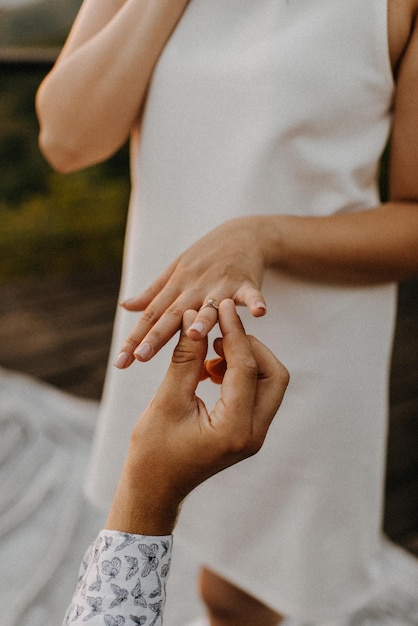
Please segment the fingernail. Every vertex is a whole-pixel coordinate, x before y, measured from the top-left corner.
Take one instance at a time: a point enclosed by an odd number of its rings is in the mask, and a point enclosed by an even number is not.
[[[203,323],[199,322],[195,322],[189,327],[189,331],[192,330],[194,330],[200,334],[201,333],[204,331],[204,327]]]
[[[119,301],[119,305],[123,306],[128,305],[134,302],[135,298],[132,298],[134,297]]]
[[[152,347],[151,345],[147,343],[143,343],[135,350],[134,355],[139,358],[139,359],[144,360],[150,357],[153,351]]]
[[[123,369],[128,363],[130,358],[128,353],[124,352],[121,352],[117,357],[114,362],[113,364],[116,368],[120,369]]]
[[[266,304],[260,301],[256,303],[256,307],[260,309],[266,310]]]

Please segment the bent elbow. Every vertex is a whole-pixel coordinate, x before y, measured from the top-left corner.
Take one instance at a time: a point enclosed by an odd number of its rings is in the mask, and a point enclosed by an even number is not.
[[[62,142],[54,140],[45,132],[41,131],[39,135],[39,146],[41,153],[54,170],[60,173],[70,173],[82,167],[78,164],[78,160],[73,150],[72,150]]]
[[[48,102],[45,97],[45,80],[38,90],[35,100],[35,108],[39,124],[38,146],[42,155],[53,169],[61,173],[68,173],[74,171],[76,168],[73,150],[70,147],[65,139],[66,135],[63,128],[57,130],[57,122],[54,122],[54,117],[53,113],[47,105]]]
[[[68,132],[68,124],[63,123],[62,120],[55,120],[54,115],[43,106],[42,95],[42,90],[39,89],[36,99],[36,108],[40,129],[38,139],[39,150],[46,160],[54,170],[60,173],[70,173],[81,169],[85,166],[82,149],[76,145],[74,138],[74,132]]]
[[[79,115],[76,109],[69,107],[52,106],[46,95],[46,90],[41,86],[36,97],[36,110],[40,128],[38,142],[41,153],[54,170],[60,173],[70,173],[81,170],[101,162],[113,155],[124,143],[130,130],[126,133],[124,127],[121,131],[118,127],[115,132],[106,132],[108,126],[94,116],[91,111],[87,114]]]
[[[86,138],[87,133],[80,131],[71,133],[67,130],[64,132],[56,132],[56,130],[41,125],[38,141],[41,153],[54,170],[63,174],[75,172],[97,164],[112,156],[124,143],[114,143],[110,144],[106,141],[93,140],[90,136]]]

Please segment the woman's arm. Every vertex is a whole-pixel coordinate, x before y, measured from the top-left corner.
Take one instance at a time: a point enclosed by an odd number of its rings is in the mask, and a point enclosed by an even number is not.
[[[403,280],[418,276],[418,24],[415,20],[397,75],[396,94],[390,158],[390,201],[374,210],[345,215],[338,215],[322,218],[298,218],[290,216],[278,219],[272,232],[276,232],[276,241],[270,240],[270,253],[273,263],[288,272],[314,280],[365,283],[374,283]]]
[[[209,297],[218,300],[230,297],[238,304],[245,305],[255,318],[264,315],[266,310],[261,290],[263,274],[266,268],[273,267],[290,275],[324,283],[370,285],[418,277],[418,204],[414,202],[393,201],[373,209],[352,214],[323,217],[298,217],[290,215],[245,217],[229,221],[209,233],[183,253],[146,291],[122,304],[127,310],[144,312],[123,344],[115,361],[115,366],[122,369],[130,365],[136,358],[141,361],[149,361],[180,327],[182,311],[188,308],[199,309]],[[202,307],[188,333],[195,340],[207,335],[216,321],[212,307]]]
[[[388,203],[356,213],[331,215],[327,217],[301,217],[289,215],[271,215],[240,218],[228,222],[213,230],[179,256],[147,290],[123,304],[127,310],[144,312],[123,344],[114,364],[120,368],[128,367],[134,360],[147,361],[167,342],[180,326],[182,312],[188,308],[199,309],[209,297],[215,299],[233,298],[237,304],[245,305],[255,317],[265,314],[265,306],[261,290],[262,278],[266,268],[272,267],[290,275],[325,283],[352,284],[376,284],[407,279],[418,276],[418,27],[415,15],[418,11],[418,2],[411,3],[407,26],[392,34],[396,44],[391,64],[398,69],[391,150],[390,199]],[[208,333],[217,319],[210,307],[203,307],[188,332],[193,339],[199,339]]]
[[[159,56],[189,0],[85,0],[57,63],[40,86],[36,100],[36,107],[40,125],[40,148],[53,167],[62,172],[77,170],[108,158],[125,142],[140,111],[149,80]]]
[[[277,234],[276,242],[281,244],[276,248],[270,239],[272,265],[292,275],[320,282],[344,284],[375,284],[409,279],[418,276],[418,205],[413,202],[391,202],[374,209],[353,214],[311,218],[307,217],[284,216],[271,219],[271,226]]]

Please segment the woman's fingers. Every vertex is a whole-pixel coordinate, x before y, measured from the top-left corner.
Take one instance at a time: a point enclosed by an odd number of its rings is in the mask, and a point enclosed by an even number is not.
[[[219,300],[212,294],[206,298],[199,310],[195,320],[188,331],[188,335],[193,339],[200,339],[206,336],[214,326],[217,320],[217,310]],[[252,285],[246,284],[239,288],[236,292],[228,293],[223,286],[222,290],[223,296],[219,299],[228,298],[233,299],[236,304],[247,306],[251,314],[255,317],[262,317],[266,312],[266,305],[263,297],[260,291]]]
[[[143,312],[137,321],[133,329],[124,342],[114,363],[116,367],[122,369],[130,365],[136,358],[141,361],[147,361],[155,355],[161,347],[167,343],[181,327],[184,311],[195,307],[187,293],[183,298],[178,298],[178,289],[174,286],[168,284],[162,292],[156,296]]]
[[[262,295],[260,290],[256,288],[253,284],[246,283],[239,288],[236,295],[235,302],[241,302],[246,306],[250,312],[254,317],[260,317],[266,314],[266,303]]]
[[[259,290],[248,285],[239,289],[235,298],[232,287],[225,285],[219,288],[220,296],[216,291],[215,287],[208,296],[202,296],[202,291],[197,284],[193,289],[185,289],[182,293],[173,281],[165,282],[168,275],[164,274],[155,282],[151,288],[136,298],[129,300],[123,304],[128,310],[137,310],[148,304],[122,346],[114,364],[118,368],[122,369],[129,366],[136,359],[143,362],[150,360],[174,335],[181,328],[183,313],[190,308],[198,311],[197,315],[187,332],[188,336],[194,340],[200,340],[206,337],[218,320],[218,304],[221,299],[231,297],[238,304],[246,305],[254,316],[263,316],[266,311],[266,306]],[[153,297],[150,303],[147,302],[162,285],[162,290]]]
[[[117,367],[129,366],[135,357],[142,361],[147,361],[166,343],[181,326],[181,319],[185,310],[193,309],[199,312],[188,332],[190,339],[199,340],[205,337],[217,322],[217,311],[213,304],[227,298],[231,299],[238,305],[245,305],[255,318],[264,315],[266,311],[266,304],[260,290],[267,262],[263,237],[254,235],[260,230],[264,232],[264,222],[262,218],[236,218],[220,225],[205,235],[185,250],[149,288],[138,296],[122,303],[129,310],[143,310],[142,316],[127,339],[116,362]]]
[[[144,291],[136,296],[127,299],[120,302],[121,306],[130,311],[144,311],[165,287],[175,269],[178,260],[176,260],[168,266],[164,272]]]
[[[219,300],[214,297],[207,297],[200,308],[193,323],[189,328],[187,332],[188,336],[194,340],[198,340],[206,336],[215,325],[218,319]]]
[[[216,325],[218,317],[217,302],[214,298],[206,298],[202,303],[203,297],[195,290],[186,290],[178,297],[178,290],[175,286],[168,283],[162,292],[155,297],[149,306],[145,309],[121,348],[114,364],[118,368],[122,369],[128,366],[136,359],[143,362],[150,360],[175,334],[181,327],[184,312],[189,309],[199,310],[198,314],[191,327],[187,332],[191,339],[198,340],[205,338],[212,328]]]

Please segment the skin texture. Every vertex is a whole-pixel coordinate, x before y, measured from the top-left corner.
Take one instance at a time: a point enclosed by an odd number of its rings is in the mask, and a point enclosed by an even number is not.
[[[389,47],[396,88],[390,171],[390,201],[374,210],[365,210],[355,214],[324,217],[297,217],[289,215],[244,217],[229,221],[210,232],[179,256],[149,288],[122,304],[129,310],[143,312],[122,347],[115,363],[120,369],[129,366],[134,360],[147,361],[179,330],[186,309],[198,310],[208,298],[217,299],[232,298],[238,304],[246,306],[254,316],[263,316],[267,309],[260,287],[266,268],[275,267],[291,275],[322,282],[373,284],[410,278],[418,275],[418,176],[418,30],[416,26],[417,0],[389,0]],[[187,4],[187,0],[155,0],[85,0],[62,54],[56,65],[40,87],[37,97],[41,148],[54,166],[62,171],[78,169],[109,156],[125,141],[140,115],[150,76],[160,53]],[[208,307],[201,310],[188,332],[192,339],[204,338],[216,322],[216,312]],[[134,73],[136,79],[134,89],[130,78]]]
[[[139,116],[150,77],[160,53],[189,0],[85,0],[74,24],[64,48],[53,69],[40,86],[36,99],[36,107],[40,125],[40,148],[53,167],[62,172],[74,171],[106,159],[124,144]]]
[[[396,85],[390,168],[390,201],[378,207],[353,214],[324,217],[297,217],[289,215],[244,217],[229,221],[210,232],[184,252],[146,291],[121,304],[130,311],[143,311],[122,347],[115,363],[118,367],[127,367],[136,359],[147,362],[178,329],[183,311],[189,307],[197,309],[209,298],[220,299],[230,297],[238,304],[245,305],[255,317],[266,314],[266,305],[260,288],[266,267],[275,267],[292,275],[319,282],[346,284],[374,284],[408,279],[418,275],[418,124],[418,29],[416,25],[417,1],[402,2],[391,0],[389,4],[389,48]],[[189,336],[196,339],[208,334],[217,318],[210,308],[204,308],[189,330]]]
[[[219,301],[228,298],[247,307],[255,318],[266,313],[266,305],[261,290],[262,278],[267,267],[275,267],[286,273],[313,281],[344,284],[376,284],[418,276],[418,29],[417,22],[418,0],[388,0],[388,28],[390,59],[396,84],[390,166],[390,200],[383,205],[351,215],[336,215],[328,217],[260,216],[233,220],[210,232],[187,250],[146,290],[123,304],[127,310],[141,313],[133,329],[121,347],[115,365],[120,368],[129,367],[135,360],[148,361],[179,330],[186,309],[200,310],[186,332],[189,340],[201,342],[217,321],[216,311],[211,308],[200,308],[209,297]],[[59,171],[73,171],[106,158],[121,146],[139,120],[150,76],[160,53],[187,4],[187,0],[86,0],[57,64],[40,88],[37,99],[37,109],[41,127],[40,145],[47,159]],[[255,623],[259,626],[277,623],[281,619],[267,608],[255,604],[253,599],[205,569],[202,575],[202,590],[210,610],[211,626]]]
[[[107,529],[140,534],[164,535],[172,532],[181,502],[196,486],[214,474],[256,453],[263,443],[269,426],[280,405],[289,380],[288,372],[268,349],[253,337],[246,335],[232,300],[224,300],[219,307],[219,321],[222,337],[216,340],[216,350],[222,355],[223,375],[215,368],[216,380],[221,382],[219,399],[209,412],[196,393],[207,350],[207,339],[194,341],[184,332],[196,315],[195,311],[187,311],[184,316],[183,331],[174,352],[170,366],[153,400],[140,417],[134,429],[128,454],[113,504],[106,523]]]

